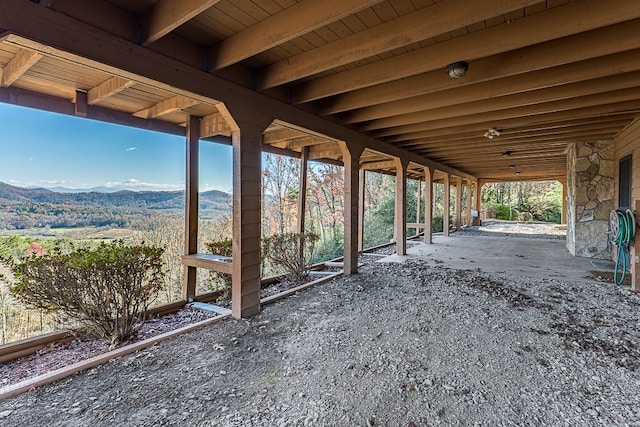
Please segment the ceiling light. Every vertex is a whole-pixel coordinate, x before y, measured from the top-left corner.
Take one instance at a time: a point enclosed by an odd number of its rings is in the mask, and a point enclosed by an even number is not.
[[[520,174],[520,172],[518,171],[514,173],[516,174],[515,175],[519,176]]]
[[[447,65],[446,69],[448,74],[450,78],[457,79],[463,77],[466,73],[468,69],[469,64],[464,61],[460,61]]]
[[[501,131],[495,128],[491,128],[484,133],[484,137],[490,139],[490,140],[493,139],[493,138],[501,135]]]
[[[509,158],[511,155],[511,151],[507,151],[503,153],[502,156],[504,158]]]
[[[510,170],[511,169],[515,169],[517,167],[514,165],[509,165]]]

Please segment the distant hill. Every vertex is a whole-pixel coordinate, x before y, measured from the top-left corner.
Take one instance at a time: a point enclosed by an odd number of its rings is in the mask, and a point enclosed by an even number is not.
[[[22,188],[0,182],[0,229],[27,228],[38,226],[60,226],[115,225],[122,226],[138,214],[153,212],[178,213],[184,210],[185,198],[183,191],[134,191],[124,190],[108,193],[94,191],[86,192],[62,193],[43,188]],[[232,197],[230,194],[215,190],[199,193],[199,207],[202,218],[214,217],[230,210]]]
[[[63,193],[73,193],[94,192],[107,193],[111,193],[124,190],[123,188],[105,187],[96,187],[81,189],[83,188],[72,188],[57,186],[59,187],[50,187],[46,189],[56,192]],[[27,187],[30,188],[41,188],[39,187]]]

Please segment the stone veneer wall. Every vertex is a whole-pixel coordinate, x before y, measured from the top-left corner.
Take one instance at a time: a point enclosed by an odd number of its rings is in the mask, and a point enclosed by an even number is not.
[[[610,245],[608,243],[608,225],[610,212],[613,208],[614,190],[614,148],[613,141],[593,141],[577,143],[570,147],[567,154],[567,247],[572,254],[576,256],[611,259]]]

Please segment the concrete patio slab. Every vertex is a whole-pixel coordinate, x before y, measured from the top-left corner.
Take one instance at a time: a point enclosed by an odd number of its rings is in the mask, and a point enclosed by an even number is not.
[[[593,280],[590,271],[613,271],[614,265],[613,261],[573,257],[566,248],[564,240],[514,237],[486,237],[462,234],[447,237],[441,236],[433,236],[433,244],[416,244],[408,247],[406,256],[391,255],[377,262],[404,262],[408,260],[421,260],[427,263],[455,269],[466,270],[478,269],[484,272],[519,275],[530,277],[546,277],[573,280]]]

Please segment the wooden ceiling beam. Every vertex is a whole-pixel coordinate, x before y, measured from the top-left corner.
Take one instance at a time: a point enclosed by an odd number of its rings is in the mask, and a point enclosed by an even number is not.
[[[310,101],[439,69],[444,73],[446,65],[463,59],[469,61],[496,54],[614,24],[640,17],[640,9],[634,3],[627,0],[584,0],[570,3],[508,23],[492,27],[420,49],[301,84],[294,88],[292,102],[296,104]],[[587,45],[579,47],[583,49],[588,49]]]
[[[332,141],[331,143],[320,145],[322,146],[309,146],[309,159],[314,160],[326,158],[329,158],[338,160],[342,160],[342,153],[338,143]]]
[[[626,115],[622,116],[607,116],[568,121],[559,121],[540,124],[526,125],[502,129],[500,135],[490,139],[484,136],[484,133],[476,131],[464,133],[457,133],[410,140],[397,143],[398,146],[408,146],[422,143],[443,142],[450,143],[470,141],[481,141],[485,143],[492,143],[507,139],[514,139],[526,137],[561,134],[578,131],[586,131],[605,128],[615,128],[626,124],[633,120],[634,115]]]
[[[275,130],[267,130],[263,135],[263,144],[271,144],[289,140],[304,137],[309,135],[301,131],[295,129],[285,128],[280,128]]]
[[[156,118],[192,107],[200,103],[199,101],[179,95],[160,102],[148,108],[133,113],[133,116],[144,118]]]
[[[412,132],[408,132],[383,138],[384,143],[390,143],[413,140],[434,135],[440,135],[443,130],[445,133],[461,131],[470,127],[479,127],[483,129],[493,128],[494,127],[500,129],[521,126],[543,126],[549,123],[558,123],[586,119],[622,116],[637,116],[640,112],[640,101],[634,100],[623,102],[587,107],[535,116],[515,117],[498,120],[492,120],[488,122],[482,121],[472,121],[468,123],[462,123],[447,121],[441,121],[438,123],[432,123],[433,127],[429,129]]]
[[[540,140],[536,142],[512,144],[507,143],[501,146],[483,147],[471,148],[467,146],[467,150],[455,149],[434,148],[430,147],[419,148],[420,151],[432,153],[435,156],[445,156],[452,155],[451,160],[463,158],[474,159],[478,157],[491,156],[501,157],[503,153],[508,152],[512,153],[511,159],[515,157],[518,153],[536,151],[543,151],[552,148],[557,148],[564,149],[568,143],[563,139],[559,139]],[[598,133],[593,134],[598,136]]]
[[[615,132],[607,129],[590,132],[578,132],[562,136],[549,136],[522,141],[506,141],[502,144],[496,144],[491,146],[471,145],[464,147],[440,147],[432,146],[416,147],[416,151],[437,158],[447,158],[447,160],[452,160],[459,157],[467,157],[472,158],[486,154],[501,154],[505,152],[511,152],[513,156],[524,150],[534,150],[540,148],[546,149],[552,146],[565,146],[569,143],[575,141],[583,141],[599,139],[611,139],[615,136]]]
[[[408,125],[425,121],[447,119],[482,112],[496,111],[516,108],[525,106],[542,105],[553,102],[574,99],[590,95],[611,92],[640,87],[640,71],[627,73],[537,90],[475,101],[431,109],[425,109],[411,113],[394,115],[391,111],[383,118],[362,124],[357,128],[366,131]],[[478,92],[470,90],[475,95],[476,99],[480,97]],[[427,107],[432,103],[426,102]],[[441,96],[446,97],[446,93]]]
[[[26,49],[20,49],[14,57],[7,64],[3,69],[1,85],[3,87],[9,87],[24,74],[44,56],[40,54]]]
[[[632,121],[631,117],[612,121],[589,121],[583,124],[570,126],[548,126],[544,129],[534,129],[527,127],[523,127],[513,128],[502,132],[501,136],[491,139],[485,138],[482,133],[474,132],[427,138],[423,138],[414,140],[397,143],[394,145],[404,148],[410,148],[416,146],[430,144],[440,144],[449,146],[459,144],[489,144],[498,143],[504,140],[514,140],[551,135],[562,135],[570,132],[595,130],[604,129],[621,129]]]
[[[295,38],[381,2],[383,0],[303,0],[255,24],[243,31],[239,32],[211,47],[208,54],[210,71],[221,69],[267,50]]]
[[[492,164],[487,167],[477,167],[472,170],[479,175],[497,173],[495,172],[501,170],[505,172],[502,176],[508,176],[509,172],[514,178],[521,177],[526,173],[541,176],[557,175],[564,174],[566,177],[566,160],[562,157],[556,157],[554,162],[548,162],[532,160],[530,164],[522,165],[514,169],[509,168],[509,165],[496,163]]]
[[[447,118],[392,127],[377,131],[371,134],[377,137],[396,135],[415,132],[443,127],[475,123],[487,123],[492,127],[493,122],[498,122],[502,120],[510,120],[513,124],[532,122],[536,120],[543,121],[542,115],[565,111],[568,118],[581,118],[579,110],[588,107],[595,107],[593,111],[598,111],[598,107],[602,108],[602,114],[611,108],[605,107],[610,104],[621,103],[627,101],[640,105],[640,87],[627,89],[579,97],[533,105],[524,106],[501,110],[484,112]]]
[[[468,0],[450,0],[434,4],[411,13],[383,23],[289,58],[284,59],[267,67],[258,77],[258,89],[262,90],[281,85],[312,75],[428,39],[500,15],[535,4],[540,0],[485,0],[475,3],[473,7],[469,7]]]
[[[145,36],[142,45],[147,46],[169,33],[178,27],[211,7],[216,4],[220,0],[159,0],[155,5],[143,18],[145,32]]]
[[[484,99],[492,99],[511,95],[522,94],[528,98],[537,91],[546,90],[550,92],[557,93],[564,90],[562,86],[570,84],[577,85],[572,87],[590,87],[598,85],[598,78],[602,79],[607,77],[616,78],[621,75],[640,70],[640,50],[634,50],[546,69],[485,82],[474,85],[468,85],[447,90],[409,98],[364,108],[348,113],[339,115],[342,123],[353,123],[374,120],[386,117],[450,106],[463,104]],[[585,83],[581,86],[576,84],[581,82]]]
[[[318,113],[322,115],[328,115],[417,96],[470,85],[578,62],[594,59],[594,63],[587,64],[606,68],[608,64],[615,72],[633,71],[626,68],[626,63],[613,61],[606,64],[597,58],[610,56],[612,60],[616,58],[614,54],[636,49],[640,49],[640,39],[639,35],[640,19],[629,21],[527,47],[478,59],[470,62],[470,72],[462,79],[451,79],[441,68],[413,76],[345,93],[319,101]],[[588,74],[590,70],[582,70]]]
[[[626,114],[619,114],[572,119],[565,119],[555,120],[551,118],[548,122],[512,125],[502,122],[503,126],[495,127],[503,132],[538,131],[550,129],[560,129],[568,127],[594,123],[602,123],[614,121],[632,120],[636,114],[624,113]],[[485,123],[474,123],[476,124],[458,126],[447,128],[436,129],[429,131],[423,131],[417,134],[413,134],[411,139],[405,139],[396,141],[391,138],[385,138],[385,142],[392,143],[398,146],[405,144],[410,144],[415,141],[425,140],[427,141],[449,139],[457,139],[458,135],[464,138],[471,136],[483,135],[489,129]]]
[[[0,88],[0,102],[25,107],[71,116],[75,116],[76,112],[74,103],[65,98],[59,98],[13,87],[8,88]],[[185,136],[185,128],[179,125],[173,123],[156,120],[147,120],[135,117],[127,113],[122,112],[93,105],[87,105],[86,118],[108,123],[165,133],[174,135]]]
[[[231,129],[226,121],[223,116],[219,113],[215,113],[207,116],[202,117],[200,123],[200,138],[204,138],[221,135],[227,136],[231,136]]]
[[[294,140],[290,140],[286,142],[287,146],[292,149],[299,149],[306,146],[314,146],[322,144],[332,143],[336,142],[334,140],[312,135],[308,135]]]
[[[481,166],[477,166],[477,170],[484,168],[490,168],[507,163],[507,167],[514,170],[520,167],[527,166],[531,166],[535,164],[548,164],[555,157],[555,161],[566,162],[566,154],[564,154],[566,147],[566,145],[559,147],[551,148],[545,151],[529,151],[521,153],[518,158],[508,159],[496,159],[494,160],[482,157],[478,158],[468,157],[461,157],[450,160],[451,164],[465,164],[470,163],[480,164],[479,159],[481,159]]]
[[[329,143],[333,143],[336,141],[329,139],[312,135],[307,135],[294,139],[285,140],[274,143],[269,144],[265,144],[262,146],[271,145],[296,151],[306,146],[315,146]]]
[[[339,141],[348,141],[376,151],[397,157],[403,157],[418,164],[473,179],[473,176],[382,142],[355,130],[305,111],[207,72],[192,64],[138,45],[64,14],[21,0],[3,0],[3,12],[0,16],[0,28],[5,29],[4,42],[17,47],[28,48],[61,60],[77,63],[117,76],[128,79],[179,95],[187,96],[206,102],[223,102],[229,108],[245,110],[249,108],[268,117],[298,126]]]
[[[565,147],[569,144],[576,141],[586,141],[600,139],[614,139],[615,133],[604,130],[600,132],[597,131],[589,134],[578,134],[562,138],[558,137],[549,137],[517,142],[507,142],[503,145],[495,145],[488,147],[476,148],[472,146],[447,148],[426,146],[422,147],[416,147],[415,151],[426,156],[443,161],[445,159],[448,164],[460,158],[467,158],[471,160],[480,160],[487,156],[493,156],[500,157],[504,152],[519,153],[523,151],[540,150],[547,150],[554,147]]]
[[[128,88],[132,87],[136,83],[130,80],[117,77],[112,77],[101,84],[93,88],[88,91],[88,104],[93,105],[97,104],[119,93]]]
[[[545,162],[544,159],[531,159],[530,163],[522,165],[516,168],[512,169],[507,165],[496,163],[478,167],[473,170],[478,174],[491,173],[501,169],[506,171],[509,170],[513,176],[521,176],[526,170],[530,173],[534,172],[539,175],[543,175],[543,171],[558,173],[566,172],[566,159],[563,157],[554,158],[554,162]]]
[[[360,169],[365,170],[373,170],[384,169],[395,170],[396,166],[395,160],[382,160],[384,161],[364,162],[360,162]]]

